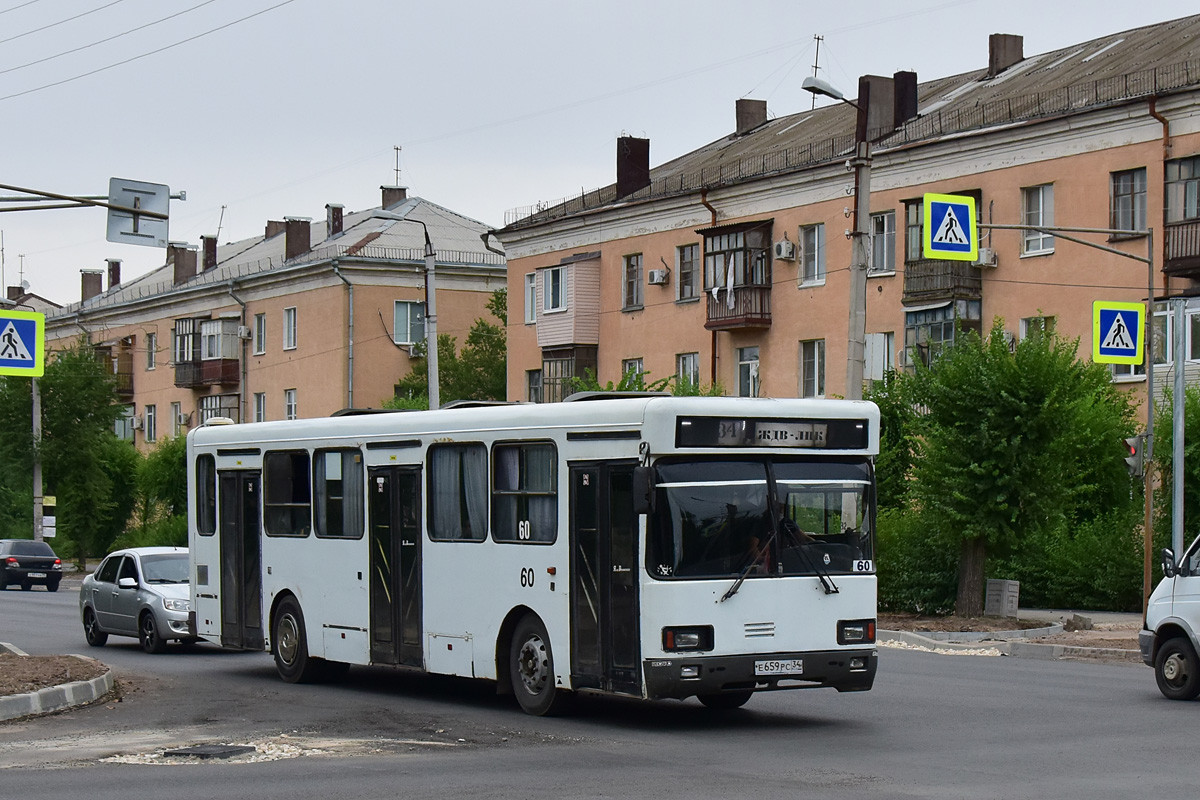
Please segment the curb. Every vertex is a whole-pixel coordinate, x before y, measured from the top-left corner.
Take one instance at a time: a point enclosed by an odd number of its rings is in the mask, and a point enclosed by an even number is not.
[[[975,643],[993,640],[1005,641],[1019,639],[1039,638],[1064,633],[1064,628],[1062,624],[1051,624],[1046,627],[1030,629],[999,631],[925,631],[918,635],[925,638],[941,642],[968,642]]]
[[[90,703],[112,691],[114,683],[111,670],[107,670],[102,676],[86,681],[76,681],[27,693],[0,697],[0,722],[32,715],[47,713]],[[28,655],[10,644],[0,642],[0,650],[23,656]],[[73,656],[86,661],[95,661],[79,654]]]
[[[933,649],[937,648],[953,650],[975,650],[983,647],[994,648],[1004,655],[1015,657],[1051,660],[1067,657],[1094,656],[1119,657],[1135,659],[1141,664],[1141,651],[1110,648],[1096,648],[1066,645],[1036,643],[1019,641],[1006,641],[974,640],[970,643],[951,642],[905,631],[879,630],[878,636],[879,641],[897,641],[907,644]],[[979,635],[996,636],[995,632]]]

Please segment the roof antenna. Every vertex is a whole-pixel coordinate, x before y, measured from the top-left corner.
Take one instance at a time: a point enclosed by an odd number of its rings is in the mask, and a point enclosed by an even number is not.
[[[814,35],[814,40],[816,41],[815,54],[813,68],[813,76],[815,79],[818,75],[819,63],[819,55],[820,45],[823,40],[823,36],[819,35]],[[816,93],[813,93],[812,98],[812,104],[809,110],[815,110]]]
[[[223,217],[227,206],[222,204],[219,220],[218,227],[215,234],[214,238],[219,242],[219,238],[221,229],[223,225]]]
[[[398,145],[394,146],[395,156],[395,186],[401,186],[401,179],[400,158],[402,147]]]

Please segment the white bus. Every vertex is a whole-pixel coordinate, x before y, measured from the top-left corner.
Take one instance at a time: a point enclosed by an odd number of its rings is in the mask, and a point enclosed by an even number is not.
[[[875,677],[874,471],[879,441],[879,411],[869,401],[598,395],[551,404],[478,404],[407,413],[341,414],[328,418],[246,424],[214,419],[188,433],[189,535],[195,635],[228,648],[270,650],[283,680],[303,683],[339,675],[350,665],[391,665],[494,681],[532,715],[555,712],[573,692],[594,692],[646,698],[697,698],[710,708],[739,708],[754,692],[824,686],[843,691],[869,691]]]

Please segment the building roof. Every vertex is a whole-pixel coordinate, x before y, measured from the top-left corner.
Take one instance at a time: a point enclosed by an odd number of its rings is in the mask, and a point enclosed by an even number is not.
[[[425,255],[425,234],[422,226],[411,222],[423,222],[436,252],[438,266],[458,266],[505,272],[505,256],[485,249],[481,236],[491,227],[419,197],[409,197],[388,207],[379,207],[344,214],[342,233],[329,237],[325,218],[310,222],[311,250],[290,260],[285,258],[286,235],[282,232],[270,237],[263,235],[218,245],[216,268],[201,272],[183,283],[174,284],[174,264],[169,263],[84,301],[70,304],[50,315],[64,316],[161,297],[207,285],[244,279],[278,270],[337,259],[342,263],[400,263],[423,264]],[[501,250],[499,243],[493,237],[488,243]],[[203,254],[199,253],[197,269],[202,269]]]
[[[996,127],[1034,122],[1194,90],[1200,86],[1200,14],[1113,34],[1047,53],[1026,57],[989,78],[987,68],[919,83],[918,117],[876,147],[888,149]],[[776,118],[746,134],[727,136],[650,170],[651,185],[619,200],[626,204],[700,191],[803,170],[847,157],[854,149],[855,110],[842,103]],[[505,230],[519,230],[618,203],[615,184],[578,196],[508,212]]]

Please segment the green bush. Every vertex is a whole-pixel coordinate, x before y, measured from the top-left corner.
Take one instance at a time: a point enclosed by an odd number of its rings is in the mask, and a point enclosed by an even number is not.
[[[185,515],[161,517],[143,526],[128,529],[113,542],[111,551],[130,547],[171,546],[186,547],[188,543],[187,520]]]
[[[949,614],[954,605],[957,585],[957,549],[932,532],[916,512],[898,509],[885,509],[878,513],[877,528],[878,534],[876,560],[878,575],[878,603],[880,610],[935,615]]]

